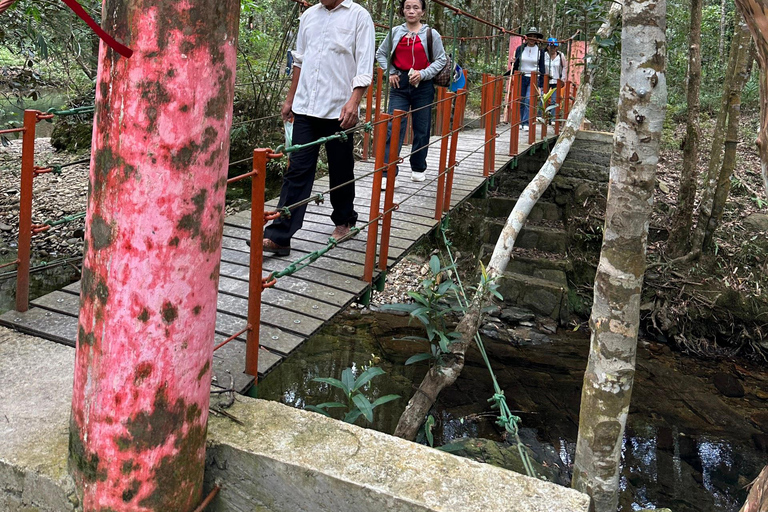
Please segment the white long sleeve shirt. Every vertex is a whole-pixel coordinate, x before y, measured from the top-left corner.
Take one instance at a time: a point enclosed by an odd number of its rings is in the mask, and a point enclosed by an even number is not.
[[[565,58],[559,50],[553,59],[547,51],[545,54],[545,61],[544,59],[546,73],[549,74],[550,84],[555,83],[558,79],[563,80],[565,79],[565,67],[566,65]]]
[[[293,112],[309,116],[327,119],[337,119],[343,106],[350,99],[353,88],[371,85],[375,48],[375,33],[371,16],[364,8],[350,0],[345,0],[330,12],[321,4],[314,5],[301,15],[296,49],[293,53],[295,67],[302,68],[292,107]]]

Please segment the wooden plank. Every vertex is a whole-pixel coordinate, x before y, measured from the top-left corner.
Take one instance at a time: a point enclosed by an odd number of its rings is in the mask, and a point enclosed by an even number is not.
[[[22,313],[14,311],[9,311],[0,316],[0,324],[14,329],[21,332],[48,339],[56,342],[75,347],[79,318],[36,307]]]

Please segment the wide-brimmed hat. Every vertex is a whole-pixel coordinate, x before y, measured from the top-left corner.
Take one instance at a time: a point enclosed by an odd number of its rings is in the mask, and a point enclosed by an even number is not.
[[[535,37],[533,38],[543,39],[543,33],[542,33],[534,26],[535,27],[530,27],[526,33],[526,37],[531,36]]]

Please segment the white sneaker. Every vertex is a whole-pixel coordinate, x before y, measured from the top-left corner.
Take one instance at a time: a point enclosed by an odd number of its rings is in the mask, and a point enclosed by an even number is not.
[[[381,186],[381,190],[386,190],[387,183],[387,179],[386,177],[382,177]]]
[[[527,125],[523,125],[522,127],[523,131],[529,131],[529,126]]]
[[[419,172],[417,171],[412,171],[411,176],[411,180],[415,182],[421,182],[425,181],[426,171]]]

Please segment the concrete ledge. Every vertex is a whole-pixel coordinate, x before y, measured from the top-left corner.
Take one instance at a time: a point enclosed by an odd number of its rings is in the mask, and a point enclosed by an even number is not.
[[[68,429],[74,366],[74,349],[0,327],[0,379],[3,389],[0,399],[0,512],[34,511],[39,512],[65,512],[77,510],[79,502],[76,496],[74,484],[67,471]]]
[[[609,142],[609,143],[613,141],[613,133],[609,132],[593,131],[584,130],[580,130],[576,136],[576,140],[584,140],[600,142]]]
[[[587,512],[590,498],[574,490],[466,459],[413,443],[276,403],[239,397],[238,402],[228,411],[248,426],[244,427],[226,418],[212,418],[209,424],[208,467],[206,471],[206,487],[210,490],[215,480],[223,486],[210,511],[373,512],[440,511]]]

